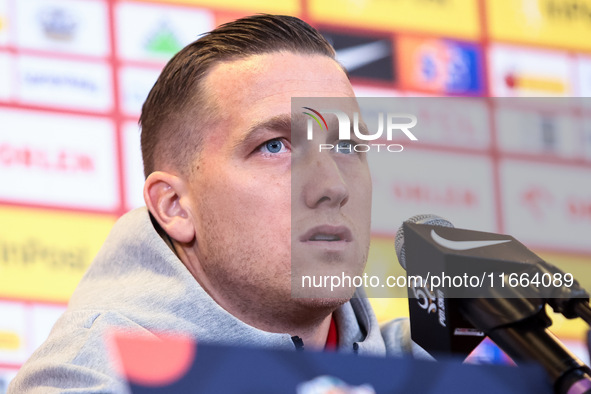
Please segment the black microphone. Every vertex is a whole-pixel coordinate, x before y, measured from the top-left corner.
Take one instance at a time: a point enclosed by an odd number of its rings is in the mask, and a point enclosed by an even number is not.
[[[434,357],[451,354],[463,357],[468,356],[485,337],[485,334],[462,316],[458,303],[460,299],[445,297],[442,290],[436,291],[432,290],[428,283],[415,283],[417,286],[409,286],[408,290],[409,304],[409,311],[412,339]],[[434,215],[429,214],[413,216],[405,222],[452,228],[454,227],[449,221]],[[408,277],[415,276],[408,273],[407,266],[406,249],[404,239],[404,229],[401,225],[396,234],[395,247],[400,265],[407,271],[407,283]]]
[[[557,294],[575,300],[573,305],[584,305],[585,295],[588,306],[588,295],[578,285],[574,279],[541,259],[511,236],[453,228],[451,223],[434,215],[418,215],[403,223],[396,236],[396,250],[401,265],[406,269],[409,286],[409,307],[412,339],[429,352],[439,354],[446,352],[459,353],[462,346],[468,347],[465,334],[481,331],[488,336],[515,361],[533,361],[542,365],[547,371],[557,393],[591,393],[591,372],[587,366],[570,353],[548,329],[552,322],[543,309],[550,295]],[[568,302],[555,303],[574,313],[582,308],[567,308]]]

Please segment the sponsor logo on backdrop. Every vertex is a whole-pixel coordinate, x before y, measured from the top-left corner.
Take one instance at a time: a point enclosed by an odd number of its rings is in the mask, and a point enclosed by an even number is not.
[[[510,90],[518,91],[523,90],[546,92],[558,94],[564,94],[567,89],[566,83],[559,78],[546,77],[533,74],[526,71],[522,72],[509,71],[505,75],[503,79],[505,86]]]
[[[544,214],[551,209],[555,202],[555,198],[551,192],[547,188],[538,186],[531,186],[523,191],[521,199],[525,209],[529,210],[533,217],[542,218],[547,214]]]
[[[111,215],[98,215],[39,210],[9,207],[0,209],[0,217],[3,224],[0,235],[0,297],[43,300],[64,302],[68,300],[79,281],[99,249],[115,221],[115,217]]]
[[[495,206],[492,162],[486,155],[476,154],[461,154],[436,150],[408,149],[404,155],[376,154],[367,156],[372,176],[373,186],[372,231],[381,234],[391,234],[396,230],[392,223],[400,223],[418,212],[436,212],[462,223],[462,227],[469,227],[484,231],[499,231],[496,226],[497,210]]]
[[[19,46],[44,51],[73,53],[94,56],[108,56],[110,49],[108,11],[107,2],[99,1],[53,0],[29,0],[14,2],[15,12],[15,18],[14,25]]]
[[[581,143],[580,124],[578,119],[572,116],[567,112],[550,112],[543,109],[527,108],[520,108],[508,105],[503,107],[497,107],[496,118],[498,141],[499,148],[504,152],[511,152],[538,155],[544,157],[556,156],[568,159],[579,159],[583,153]],[[538,100],[537,104],[544,104],[543,100]]]
[[[112,86],[110,78],[111,74],[106,63],[88,62],[64,60],[40,57],[22,56],[18,60],[18,71],[20,75],[18,87],[18,98],[24,102],[44,105],[52,107],[78,108],[99,111],[105,111],[111,108],[113,104],[111,93]]]
[[[33,351],[45,341],[52,327],[60,316],[66,309],[66,305],[57,305],[37,304],[26,300],[18,301],[6,301],[0,300],[0,309],[2,317],[0,324],[0,364],[5,363],[12,365],[20,365],[28,358]],[[0,383],[4,376],[9,381],[14,374],[9,373],[12,369],[0,367]],[[2,390],[2,385],[0,384],[0,393],[5,393]]]
[[[52,7],[48,7],[40,10],[38,17],[39,22],[41,25],[42,30],[49,39],[64,41],[71,41],[76,33],[79,24],[76,15],[66,8]]]
[[[118,44],[117,48],[120,57],[133,60],[166,61],[186,45],[197,39],[199,35],[211,30],[215,27],[214,16],[212,12],[201,8],[153,4],[139,2],[123,1],[116,4],[116,28]]]
[[[492,92],[495,96],[507,96],[511,97],[520,96],[566,96],[571,94],[574,74],[573,72],[574,60],[570,59],[565,52],[545,50],[535,50],[527,48],[501,45],[493,45],[490,51],[489,64],[490,85]]]
[[[569,249],[574,252],[591,251],[588,235],[591,231],[591,185],[588,181],[589,177],[589,170],[578,166],[556,165],[530,161],[507,160],[501,162],[500,171],[502,186],[504,232],[511,234],[535,247],[542,247],[547,250],[552,248]]]
[[[184,47],[180,39],[175,32],[172,24],[166,20],[162,20],[149,34],[146,40],[145,49],[147,52],[159,56],[161,55],[171,57]]]
[[[572,0],[568,1],[560,0],[562,1],[554,0],[543,0],[538,2],[538,4],[541,8],[543,14],[554,20],[561,20],[570,22],[579,21],[591,26],[591,3],[588,1]]]
[[[479,203],[478,194],[475,190],[458,185],[445,185],[437,186],[426,183],[408,182],[400,181],[392,185],[392,193],[396,200],[401,202],[423,204],[432,204],[450,207],[458,207],[475,208]]]
[[[49,150],[45,148],[25,145],[18,146],[10,143],[0,143],[0,165],[7,168],[21,167],[27,169],[37,169],[50,172],[71,173],[77,172],[90,174],[95,171],[95,160],[93,156],[86,152],[77,151],[65,148],[61,148],[57,150]]]
[[[80,76],[75,76],[66,74],[58,75],[49,71],[37,70],[32,70],[30,71],[25,71],[23,78],[23,83],[30,86],[46,86],[50,89],[56,88],[58,89],[63,88],[81,91],[90,94],[96,93],[99,89],[97,82]]]
[[[545,19],[555,22],[566,22],[571,23],[576,22],[580,22],[591,25],[591,4],[589,1],[565,0],[522,0],[522,11],[526,19],[532,28],[538,28],[543,27]]]
[[[83,274],[87,267],[92,257],[88,247],[84,245],[69,245],[66,247],[53,245],[45,241],[43,237],[37,238],[32,237],[25,240],[17,241],[5,240],[0,235],[0,266],[5,267],[10,266],[19,266],[25,270],[36,265],[41,265],[49,268],[56,272],[63,270],[78,272],[79,274]]]
[[[321,32],[325,37],[333,46],[337,53],[337,58],[348,71],[349,75],[354,78],[356,77],[366,79],[392,82],[396,81],[394,68],[393,45],[391,38],[359,34],[355,35],[338,33],[329,31],[321,30]]]
[[[27,339],[27,325],[26,314],[27,310],[25,304],[20,302],[0,301],[0,309],[2,312],[2,318],[0,321],[0,363],[19,364],[24,362],[29,355],[28,349],[30,345]],[[3,275],[5,274],[1,264],[0,269],[2,269]]]
[[[586,0],[496,0],[486,2],[486,11],[491,38],[511,41],[536,43],[564,48],[581,49],[591,49],[591,42],[587,39],[591,33],[591,1]]]
[[[573,220],[591,222],[591,197],[587,197],[589,198],[571,196],[567,198],[568,211]]]
[[[401,37],[397,44],[401,83],[405,88],[410,89],[424,90],[437,93],[472,94],[482,93],[483,86],[480,75],[482,74],[481,51],[477,45],[438,39],[425,39],[405,37]]]
[[[114,124],[108,119],[100,117],[76,116],[65,116],[34,111],[2,110],[0,116],[3,120],[0,147],[0,183],[18,185],[18,187],[0,189],[0,200],[21,203],[30,203],[62,207],[94,209],[103,211],[117,209],[119,202],[117,176],[117,165]]]

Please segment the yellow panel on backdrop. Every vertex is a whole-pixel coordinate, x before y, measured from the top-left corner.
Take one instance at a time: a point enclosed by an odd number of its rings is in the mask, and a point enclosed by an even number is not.
[[[591,50],[591,0],[487,0],[487,11],[489,34],[492,39],[548,45],[562,48]]]
[[[407,275],[398,262],[394,246],[394,237],[390,238],[372,237],[368,258],[368,264],[365,272],[369,275],[374,275],[379,277],[382,284],[389,276],[397,277]],[[381,298],[369,298],[372,305],[378,321],[383,322],[399,317],[408,316],[408,307],[407,288],[398,288],[380,289],[376,292],[370,288],[366,289],[367,295]]]
[[[219,9],[235,11],[245,11],[252,14],[259,13],[264,13],[279,14],[299,16],[301,12],[300,0],[284,0],[280,1],[270,0],[252,0],[248,1],[240,0],[152,0],[160,3],[164,3],[190,5]]]
[[[480,32],[479,14],[477,0],[360,0],[310,0],[308,4],[311,17],[314,22],[323,22],[372,29],[398,30],[402,29],[439,34],[467,39],[479,39]]]
[[[377,319],[379,323],[384,323],[391,320],[402,317],[408,317],[409,313],[408,298],[370,298],[369,300],[372,306]]]
[[[110,215],[87,214],[6,207],[0,207],[0,297],[54,301],[61,302],[67,301],[77,284],[101,246],[117,217]]]
[[[571,274],[586,291],[591,291],[591,259],[586,256],[569,255],[552,253],[537,253],[542,259],[556,266],[564,272]],[[580,319],[568,320],[560,315],[552,315],[553,324],[550,330],[561,338],[568,338],[572,339],[583,340],[589,327]],[[548,311],[551,311],[551,308],[547,307]]]

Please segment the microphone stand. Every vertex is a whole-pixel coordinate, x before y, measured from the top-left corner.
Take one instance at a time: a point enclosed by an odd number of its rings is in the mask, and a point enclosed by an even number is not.
[[[548,300],[540,298],[524,298],[516,291],[508,298],[506,292],[501,296],[495,297],[494,289],[488,289],[491,293],[488,297],[463,299],[460,303],[462,314],[476,327],[480,329],[515,361],[532,361],[540,363],[547,372],[554,385],[554,391],[559,394],[576,394],[591,393],[591,370],[575,356],[547,329],[552,323],[545,311],[545,305]],[[570,309],[579,316],[583,315],[588,316],[589,307],[579,299],[574,301]],[[571,303],[567,302],[558,302],[563,306]]]
[[[591,326],[591,308],[589,304],[589,295],[573,277],[573,282],[571,286],[566,286],[554,287],[551,295],[546,300],[548,304],[552,307],[555,312],[563,314],[566,318],[571,319],[578,317],[582,318],[587,324]],[[565,273],[555,266],[544,261],[541,261],[535,264],[538,270],[542,275],[547,273],[552,276],[557,274],[561,277],[565,278]]]

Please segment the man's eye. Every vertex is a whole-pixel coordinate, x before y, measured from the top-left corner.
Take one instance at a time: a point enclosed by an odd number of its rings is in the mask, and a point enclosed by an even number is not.
[[[353,142],[349,140],[342,140],[337,142],[337,144],[333,149],[335,152],[340,153],[348,154],[355,153],[353,146]]]
[[[272,154],[282,153],[287,152],[287,149],[284,143],[281,139],[272,139],[262,144],[260,148],[263,153]]]

